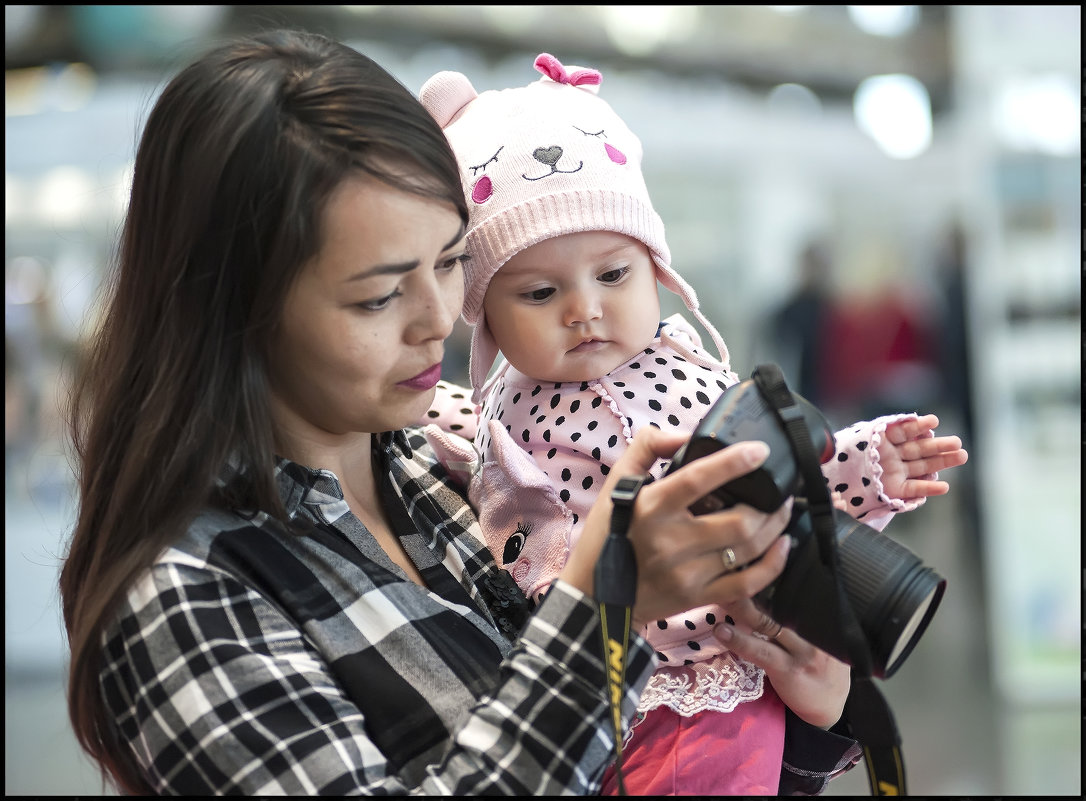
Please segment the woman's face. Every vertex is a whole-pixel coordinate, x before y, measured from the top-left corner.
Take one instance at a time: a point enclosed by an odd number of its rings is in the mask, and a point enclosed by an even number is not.
[[[323,221],[323,246],[317,255],[303,267],[287,296],[282,319],[268,351],[272,406],[280,440],[332,445],[346,435],[392,431],[420,420],[430,405],[440,374],[444,342],[461,312],[463,297],[462,257],[464,252],[463,226],[452,206],[396,189],[365,176],[346,179],[330,197]]]

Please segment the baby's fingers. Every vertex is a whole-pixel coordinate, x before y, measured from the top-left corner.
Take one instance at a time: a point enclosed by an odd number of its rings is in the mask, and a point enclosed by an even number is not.
[[[935,414],[922,415],[915,420],[909,419],[893,423],[886,427],[885,435],[890,442],[897,446],[920,437],[925,437],[939,425],[939,419]]]

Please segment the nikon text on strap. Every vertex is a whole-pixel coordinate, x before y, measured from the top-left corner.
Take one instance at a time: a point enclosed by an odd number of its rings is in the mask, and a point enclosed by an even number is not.
[[[627,534],[632,517],[635,499],[645,481],[645,477],[623,477],[611,492],[613,506],[609,532],[594,571],[595,594],[600,610],[603,650],[615,751],[615,771],[619,795],[626,795],[622,767],[622,751],[623,735],[621,704],[624,687],[632,608],[636,595],[637,573],[636,558]]]

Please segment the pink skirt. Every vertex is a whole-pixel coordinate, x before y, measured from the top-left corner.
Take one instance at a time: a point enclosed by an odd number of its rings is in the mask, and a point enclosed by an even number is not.
[[[777,794],[783,755],[785,707],[767,681],[761,698],[740,704],[731,712],[706,711],[686,718],[665,707],[654,708],[633,730],[632,736],[623,751],[623,774],[626,792],[631,795],[740,795],[771,796]],[[613,765],[604,773],[602,795],[618,795],[618,786]]]

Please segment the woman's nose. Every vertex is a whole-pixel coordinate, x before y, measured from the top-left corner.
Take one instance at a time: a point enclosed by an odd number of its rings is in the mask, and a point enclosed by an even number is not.
[[[457,292],[434,281],[428,287],[426,296],[417,308],[414,327],[415,337],[422,341],[437,339],[444,340],[451,335],[455,322],[462,310],[462,292]]]

